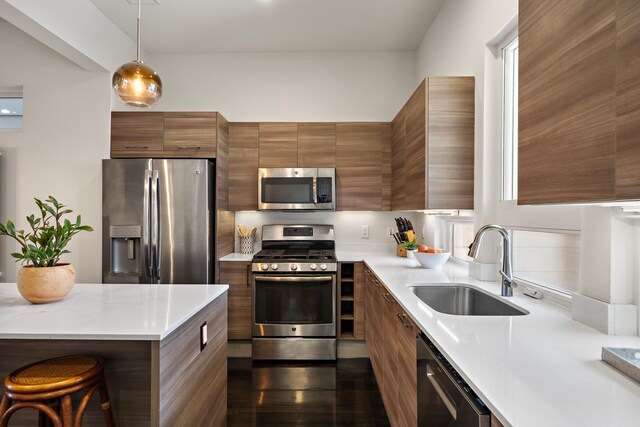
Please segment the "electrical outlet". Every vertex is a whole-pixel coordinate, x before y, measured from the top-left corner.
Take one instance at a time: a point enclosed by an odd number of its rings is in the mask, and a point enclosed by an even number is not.
[[[368,239],[369,237],[369,229],[368,225],[361,225],[361,239]]]
[[[386,234],[389,236],[393,235],[393,227],[389,226],[387,226],[386,229]]]
[[[206,347],[208,338],[207,335],[207,325],[205,321],[200,327],[200,351],[201,351]]]

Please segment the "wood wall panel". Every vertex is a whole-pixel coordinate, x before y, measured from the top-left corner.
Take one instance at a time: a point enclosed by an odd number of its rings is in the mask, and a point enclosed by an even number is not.
[[[407,210],[417,210],[425,208],[425,193],[426,189],[425,176],[425,164],[426,148],[430,141],[427,142],[425,131],[426,111],[426,82],[424,79],[405,105],[405,169],[404,204],[403,208]]]
[[[259,168],[293,168],[297,167],[298,156],[297,149],[297,123],[259,123]]]
[[[616,0],[617,51],[616,62],[616,107],[617,119],[616,128],[617,132],[616,157],[616,199],[640,199],[640,61],[640,3],[636,0]]]
[[[474,127],[475,117],[474,98],[475,94],[473,77],[435,77],[428,79],[429,88],[428,93],[428,163],[427,167],[428,181],[428,199],[427,208],[432,209],[447,209],[453,207],[460,209],[473,209],[474,203]]]
[[[220,283],[229,284],[228,303],[228,340],[249,340],[252,336],[251,328],[252,310],[252,302],[251,275],[250,269],[251,263],[247,262],[220,262]]]
[[[519,204],[561,203],[611,200],[615,193],[616,108],[615,71],[616,39],[615,2],[595,2],[587,0],[557,2],[550,0],[537,1],[521,0],[519,47],[519,177],[518,183]]]
[[[347,167],[351,168],[358,167],[375,167],[380,168],[382,164],[381,123],[348,123],[337,123],[336,156],[336,168]]]
[[[406,106],[403,106],[391,123],[392,130],[391,141],[391,170],[392,174],[391,183],[391,191],[392,197],[391,204],[392,210],[400,210],[405,208],[405,184],[406,180],[405,159],[406,124],[405,117]]]
[[[226,294],[215,300],[160,342],[159,355],[159,373],[160,425],[174,427],[207,426],[215,427],[226,426],[227,408],[227,297]],[[207,346],[200,350],[200,326],[207,322],[208,338]]]
[[[216,210],[216,232],[215,237],[216,241],[215,266],[215,278],[214,283],[219,283],[220,258],[230,253],[234,252],[235,232],[235,213],[232,211],[228,211]]]
[[[257,196],[258,189],[257,184],[257,170],[259,166],[259,123],[235,123],[231,122],[229,126],[229,209],[233,211],[250,210],[256,210],[258,201]]]
[[[229,123],[221,114],[217,114],[216,133],[217,137],[216,152],[216,173],[217,177],[216,184],[216,192],[217,196],[216,205],[216,210],[228,210],[229,170]]]
[[[161,112],[142,112],[138,113],[124,112],[111,112],[111,157],[115,158],[122,157],[152,157],[153,153],[162,152],[163,148],[164,120],[164,114]]]
[[[165,153],[165,157],[187,157],[210,158],[216,157],[217,137],[217,113],[213,112],[164,112],[164,144],[163,149]]]
[[[336,168],[336,123],[298,123],[298,160],[297,167],[302,168],[308,167],[313,168],[325,167],[326,168]]]

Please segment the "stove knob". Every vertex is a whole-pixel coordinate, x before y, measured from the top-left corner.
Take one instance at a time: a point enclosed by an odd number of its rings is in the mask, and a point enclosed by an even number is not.
[[[291,266],[291,270],[296,271],[298,269],[298,265],[296,264],[292,264]]]
[[[309,267],[310,269],[314,271],[315,270],[317,269],[317,265],[315,264],[311,264]]]
[[[271,267],[272,270],[277,270],[278,268],[278,264],[272,264]]]
[[[261,270],[268,270],[269,267],[268,264],[261,264]]]
[[[320,267],[320,269],[324,271],[325,270],[327,269],[327,265],[325,264],[321,264]]]

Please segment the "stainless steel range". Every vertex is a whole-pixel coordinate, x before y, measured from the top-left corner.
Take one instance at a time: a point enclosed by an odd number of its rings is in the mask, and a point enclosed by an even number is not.
[[[253,358],[260,360],[336,360],[336,282],[337,262],[335,254],[334,230],[332,225],[264,225],[262,229],[262,250],[252,257],[252,290],[253,298],[252,331],[253,338],[252,345]]]

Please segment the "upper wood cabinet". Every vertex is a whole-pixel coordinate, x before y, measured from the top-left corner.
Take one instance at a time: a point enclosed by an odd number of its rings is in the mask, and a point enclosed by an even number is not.
[[[473,209],[474,148],[475,86],[473,77],[430,77],[422,82],[391,123],[391,209],[397,210],[448,209]]]
[[[219,133],[220,125],[225,126],[226,121],[223,116],[215,112],[111,112],[111,158],[217,158],[218,138],[223,137]]]
[[[391,194],[390,183],[391,171],[390,146],[391,130],[387,123],[336,123],[336,181],[337,210],[344,211],[378,211],[390,208],[390,198]]]
[[[231,122],[229,126],[229,209],[233,211],[252,210],[257,210],[257,170],[259,166],[259,123],[237,123]]]
[[[297,166],[298,158],[298,146],[297,123],[259,123],[259,168],[289,168]]]
[[[640,160],[640,64],[637,59],[640,55],[640,2],[628,0],[594,2],[587,0],[567,2],[521,0],[519,19],[519,85],[518,204],[597,202],[640,198],[640,173],[637,166]]]
[[[111,112],[111,157],[153,157],[154,153],[162,152],[163,148],[164,132],[164,113],[160,112],[143,112],[139,113],[123,112]]]
[[[297,163],[297,167],[302,168],[310,167],[311,168],[336,168],[336,123],[298,123],[297,127],[298,131]]]

